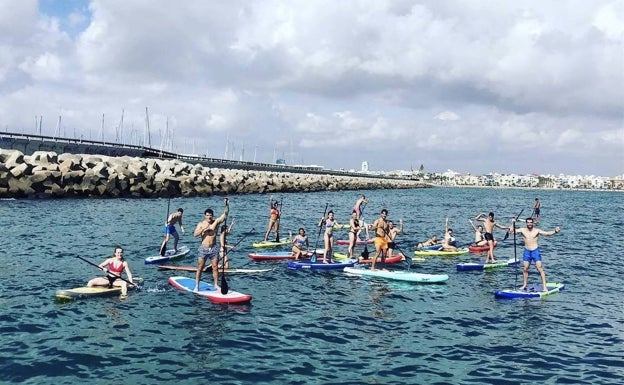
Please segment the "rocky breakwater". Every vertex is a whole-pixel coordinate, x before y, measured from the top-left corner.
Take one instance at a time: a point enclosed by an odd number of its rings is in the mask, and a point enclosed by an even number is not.
[[[0,197],[7,198],[111,197],[137,197],[198,196],[276,192],[304,192],[309,191],[408,188],[426,187],[421,183],[405,180],[324,175],[208,168],[198,164],[191,164],[178,160],[152,159],[95,155],[63,154],[42,151],[27,155],[15,150],[0,150]]]

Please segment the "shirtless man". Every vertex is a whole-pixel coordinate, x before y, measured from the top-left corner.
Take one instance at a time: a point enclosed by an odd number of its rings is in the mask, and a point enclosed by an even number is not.
[[[551,231],[545,231],[534,227],[533,218],[527,218],[525,223],[527,227],[523,228],[515,228],[515,217],[512,221],[512,227],[509,228],[510,231],[522,235],[524,239],[525,247],[523,254],[523,285],[519,290],[525,290],[528,282],[528,270],[532,261],[535,261],[535,265],[541,277],[543,287],[543,291],[547,291],[547,284],[540,251],[538,245],[538,235],[551,236],[559,232],[561,228],[557,227]]]
[[[225,205],[223,214],[215,220],[213,209],[205,209],[205,217],[203,221],[199,222],[193,234],[196,237],[201,237],[201,243],[198,249],[198,266],[196,274],[196,280],[194,292],[198,291],[202,273],[207,259],[211,261],[213,278],[215,288],[219,289],[218,282],[218,264],[219,248],[217,245],[217,230],[220,224],[225,222],[229,213],[229,201],[226,197],[224,201]]]
[[[178,207],[177,211],[169,215],[166,222],[164,229],[164,239],[161,245],[160,252],[161,256],[164,256],[166,252],[166,246],[171,234],[174,238],[174,249],[177,253],[177,247],[179,239],[179,235],[176,230],[175,224],[178,223],[183,234],[186,232],[182,223],[183,209]]]
[[[388,223],[386,219],[388,213],[387,209],[382,209],[379,218],[374,221],[371,228],[375,233],[375,238],[374,242],[375,246],[375,255],[372,260],[371,267],[371,271],[375,271],[375,265],[377,257],[381,257],[382,263],[385,262],[385,254],[388,248],[388,244],[387,235],[390,231]]]
[[[399,227],[394,227],[394,223],[392,221],[388,221],[389,230],[387,235],[388,241],[387,257],[392,257],[395,247],[396,249],[395,239],[398,234],[403,232],[403,223],[402,219],[399,219]]]
[[[509,226],[504,226],[494,220],[494,213],[490,212],[486,218],[484,213],[481,213],[475,217],[475,220],[485,223],[484,224],[485,231],[484,236],[486,241],[489,247],[485,263],[495,263],[494,255],[493,251],[494,247],[494,238],[493,233],[494,227],[507,230]]]
[[[535,202],[533,210],[534,211],[535,221],[537,224],[540,220],[540,213],[541,203],[539,200],[539,198],[535,198]]]

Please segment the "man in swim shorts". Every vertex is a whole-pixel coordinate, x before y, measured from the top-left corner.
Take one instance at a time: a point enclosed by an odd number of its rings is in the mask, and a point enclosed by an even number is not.
[[[371,266],[371,271],[375,271],[375,265],[377,257],[381,257],[382,263],[385,261],[385,254],[388,248],[388,240],[387,236],[390,230],[388,223],[386,219],[388,213],[387,209],[382,209],[379,218],[372,224],[371,228],[375,233],[375,238],[374,242],[375,248],[375,255],[372,261]]]
[[[229,199],[225,198],[225,206],[223,214],[215,220],[213,209],[205,209],[205,217],[196,227],[193,234],[196,237],[201,237],[201,243],[198,249],[198,265],[196,275],[196,281],[194,291],[197,292],[199,288],[199,284],[206,261],[210,260],[212,267],[212,272],[215,288],[219,289],[218,282],[218,264],[219,248],[217,244],[217,230],[220,224],[226,222],[229,212]]]
[[[523,235],[525,246],[523,253],[523,284],[520,289],[525,291],[528,281],[528,270],[531,262],[534,262],[536,268],[540,274],[543,287],[543,291],[548,291],[545,273],[543,266],[542,257],[538,245],[538,235],[550,236],[559,232],[561,228],[557,227],[551,231],[545,231],[534,227],[533,218],[527,218],[525,223],[527,227],[523,228],[515,228],[515,217],[512,221],[512,225],[508,230]]]
[[[493,231],[495,227],[506,230],[509,228],[499,223],[494,220],[494,212],[489,212],[487,219],[484,213],[481,213],[475,217],[475,220],[483,222],[485,230],[484,237],[489,247],[485,263],[495,263],[496,261],[494,258],[493,250],[494,248],[494,240]]]

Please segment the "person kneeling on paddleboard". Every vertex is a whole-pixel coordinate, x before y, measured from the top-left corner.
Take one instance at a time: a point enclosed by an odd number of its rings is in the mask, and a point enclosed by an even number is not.
[[[131,272],[128,263],[123,256],[123,248],[117,246],[114,250],[113,256],[107,259],[97,266],[108,274],[106,277],[98,277],[90,280],[87,284],[88,287],[99,286],[107,286],[110,288],[114,286],[121,287],[121,296],[127,296],[127,286],[128,282],[134,284]],[[124,270],[128,278],[127,281],[122,278],[121,275]]]

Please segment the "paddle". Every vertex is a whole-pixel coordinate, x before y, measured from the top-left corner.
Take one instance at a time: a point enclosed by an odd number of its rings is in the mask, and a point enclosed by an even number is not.
[[[125,279],[119,275],[113,273],[109,271],[107,271],[107,275],[109,275],[122,280],[134,286],[135,286],[139,287],[134,283],[126,279]],[[104,271],[105,269],[94,263],[86,259],[79,256],[75,256],[78,258],[94,266],[100,270]],[[112,285],[112,282],[109,284]],[[110,283],[110,278],[109,281]]]
[[[312,263],[315,263],[317,259],[317,249],[318,243],[322,229],[322,223],[320,227],[319,225],[319,232],[318,232],[313,253],[313,254],[310,259]],[[328,204],[327,202],[324,210],[323,217],[324,219],[327,212]]]
[[[368,259],[370,253],[369,252],[367,246],[368,242],[365,242],[364,246],[364,250],[361,254],[361,255],[364,259]],[[362,223],[366,228],[366,224],[363,218],[363,212],[366,205],[366,202],[364,202],[360,210],[360,217],[362,221]],[[359,237],[359,231],[356,235],[356,244]],[[367,234],[368,237],[368,230],[366,230]]]
[[[516,266],[515,271],[515,277],[514,288],[517,288],[518,267],[517,259],[516,244],[516,221],[513,221],[512,224],[513,233],[514,251],[514,265]]]
[[[166,226],[168,225],[168,221],[170,206],[170,197],[169,195],[168,201],[166,214],[165,225]],[[160,255],[163,256],[165,255],[166,251],[167,242],[165,240],[161,246],[160,251]],[[167,229],[165,229],[165,239],[167,236]]]
[[[228,253],[239,245],[248,235],[253,233],[255,230],[255,228],[252,228],[251,230],[246,233],[243,234],[243,235],[236,243],[232,248],[224,250],[224,254],[222,260],[222,264],[221,287],[221,294],[226,295],[229,290],[228,284],[225,278],[225,258],[228,254]]]
[[[516,221],[517,221],[522,214],[524,210],[523,208],[520,213],[515,217]],[[504,241],[508,239],[509,235],[509,230],[508,230],[505,235],[503,239]]]

